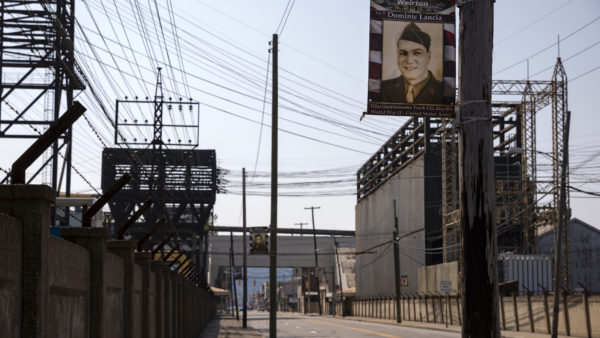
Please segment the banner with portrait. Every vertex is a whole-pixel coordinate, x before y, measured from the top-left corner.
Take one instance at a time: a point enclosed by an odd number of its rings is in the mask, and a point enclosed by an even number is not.
[[[429,117],[454,117],[454,109],[456,81],[455,0],[372,0],[370,10],[370,38],[368,100],[367,114],[376,115],[416,116]]]
[[[251,236],[251,240],[250,253],[253,254],[268,254],[269,250],[267,240],[267,234],[265,233],[252,233]]]

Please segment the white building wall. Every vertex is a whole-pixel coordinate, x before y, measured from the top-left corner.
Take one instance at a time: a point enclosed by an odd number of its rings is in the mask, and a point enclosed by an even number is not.
[[[356,251],[360,252],[381,243],[391,240],[394,227],[394,200],[396,200],[396,209],[399,225],[399,236],[415,231],[415,233],[400,240],[400,275],[406,275],[409,284],[402,287],[402,292],[418,292],[418,268],[425,265],[425,233],[423,229],[425,216],[424,195],[424,161],[422,156],[403,169],[372,193],[361,200],[356,207]],[[356,260],[356,274],[357,296],[378,296],[395,295],[393,243],[369,250],[372,253],[358,254]]]

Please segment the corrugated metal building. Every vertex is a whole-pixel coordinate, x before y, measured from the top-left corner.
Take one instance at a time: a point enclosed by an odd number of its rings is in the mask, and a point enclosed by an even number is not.
[[[499,282],[517,281],[518,290],[520,294],[524,294],[529,291],[536,295],[542,294],[544,288],[551,291],[553,278],[552,271],[552,258],[548,255],[535,255],[504,253],[498,254],[498,278]]]
[[[591,293],[600,294],[600,230],[576,218],[572,218],[570,232],[571,247],[570,258],[571,282],[570,289],[580,289],[578,282],[582,283]],[[553,258],[554,240],[554,232],[551,230],[539,236],[538,242],[540,253],[549,255]]]

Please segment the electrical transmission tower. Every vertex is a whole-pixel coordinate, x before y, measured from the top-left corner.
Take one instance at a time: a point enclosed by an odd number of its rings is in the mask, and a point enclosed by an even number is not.
[[[65,111],[73,104],[74,91],[85,89],[75,67],[74,50],[74,8],[75,0],[50,0],[44,1],[0,0],[0,138],[27,139],[35,139]],[[29,176],[31,181],[48,166],[52,166],[50,177],[45,178],[58,193],[63,187],[59,186],[63,179],[59,175],[59,152],[64,152],[61,172],[65,172],[64,189],[68,198],[71,192],[72,131],[71,127],[52,147],[50,155],[45,157],[40,169],[34,174]],[[6,184],[9,175],[1,181]],[[41,116],[35,112],[44,112]]]
[[[522,253],[535,253],[537,245],[537,229],[547,225],[552,225],[555,234],[562,230],[561,276],[565,285],[570,285],[569,262],[570,243],[569,238],[569,198],[568,189],[565,197],[566,215],[561,223],[559,216],[561,176],[561,163],[568,160],[562,150],[565,140],[565,130],[568,102],[567,77],[559,57],[551,81],[516,80],[493,81],[493,91],[494,99],[492,103],[494,132],[494,142],[496,177],[496,207],[499,241],[499,250],[516,250]],[[458,157],[456,145],[457,137],[454,121],[446,120],[442,125],[442,195],[444,254],[444,261],[458,260],[452,247],[460,242],[457,232],[460,224],[460,214],[455,186],[458,175],[455,162]],[[536,115],[546,107],[551,107],[553,143],[551,156],[553,173],[549,188],[545,188],[537,181]],[[542,204],[543,194],[553,196],[550,203]],[[568,169],[565,175],[568,188]],[[515,96],[517,100],[504,100]]]
[[[561,278],[565,288],[570,288],[570,268],[569,264],[570,252],[570,207],[569,188],[568,152],[563,151],[565,144],[568,144],[565,136],[568,137],[567,124],[568,99],[567,82],[567,77],[561,59],[558,58],[553,74],[552,87],[552,115],[553,149],[552,153],[553,161],[553,175],[552,180],[553,202],[553,222],[555,245],[560,245],[562,254],[558,258],[562,260],[559,265]],[[560,190],[561,184],[565,184],[565,195],[561,196]],[[563,206],[564,210],[560,211],[561,205],[561,198],[565,198]],[[560,243],[556,240],[560,237],[563,239]],[[560,182],[563,174],[565,181]],[[560,230],[563,236],[557,236]],[[563,170],[563,163],[567,164]]]
[[[115,144],[124,148],[107,148],[103,151],[102,174],[102,189],[106,190],[122,175],[126,173],[133,178],[109,204],[116,224],[123,224],[137,205],[151,197],[152,206],[135,225],[129,229],[128,234],[132,239],[139,239],[150,229],[161,216],[165,217],[167,225],[148,241],[148,246],[155,244],[174,229],[177,233],[177,240],[180,244],[180,249],[195,259],[196,268],[203,269],[205,260],[199,257],[200,245],[206,233],[204,227],[212,211],[216,196],[218,176],[216,165],[216,154],[214,150],[197,150],[199,125],[199,101],[165,98],[164,94],[162,72],[158,67],[154,97],[141,99],[137,97],[131,99],[117,100],[115,116]]]

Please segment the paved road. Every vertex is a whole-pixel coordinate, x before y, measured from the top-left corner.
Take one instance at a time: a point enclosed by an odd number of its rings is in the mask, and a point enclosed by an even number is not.
[[[421,338],[434,337],[432,338],[451,337],[460,337],[460,334],[456,333],[447,332],[414,328],[402,327],[394,325],[353,321],[326,317],[308,316],[297,314],[278,313],[277,328],[277,337],[342,337],[346,338],[357,337],[401,337],[406,338],[410,337]],[[267,337],[269,329],[269,318],[267,312],[262,312],[250,311],[248,314],[248,325],[256,329]]]

